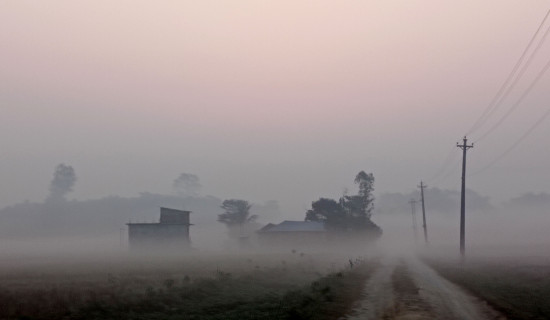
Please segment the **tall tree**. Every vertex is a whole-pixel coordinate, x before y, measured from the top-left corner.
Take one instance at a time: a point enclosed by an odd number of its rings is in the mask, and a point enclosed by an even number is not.
[[[356,176],[354,182],[357,184],[359,188],[356,200],[352,200],[355,202],[355,206],[359,205],[359,215],[370,219],[373,209],[374,198],[373,194],[374,188],[374,177],[372,173],[368,174],[361,170]]]

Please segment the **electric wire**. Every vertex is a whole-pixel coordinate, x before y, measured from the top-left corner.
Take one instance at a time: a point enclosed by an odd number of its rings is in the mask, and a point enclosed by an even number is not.
[[[523,76],[541,47],[550,32],[550,26],[548,27],[535,48],[531,53],[524,65],[523,63],[544,25],[550,15],[550,9],[549,9],[510,72],[489,104],[467,132],[467,135],[477,132],[500,107]],[[531,91],[550,67],[550,60],[532,82],[512,107],[492,127],[473,143],[476,143],[490,134],[504,122],[508,117],[521,103]],[[433,176],[427,181],[433,184],[440,181],[445,181],[451,174],[455,173],[455,167],[460,162],[460,157],[453,159],[456,154],[454,145],[443,163]],[[511,146],[502,154],[486,166],[479,170],[469,175],[470,176],[478,174],[486,170],[508,154],[533,132],[550,114],[550,109]]]
[[[505,93],[501,97],[497,103],[491,111],[487,115],[484,123],[501,107],[503,103],[509,95],[512,90],[523,76],[541,47],[550,31],[550,25],[541,39],[539,43],[530,56],[527,61],[522,67],[519,73],[517,74],[512,83],[507,89]]]
[[[507,149],[499,156],[485,166],[469,175],[469,176],[473,176],[481,173],[492,167],[495,164],[507,155],[517,147],[522,142],[541,124],[550,116],[550,109],[548,109],[522,136],[518,139]]]
[[[442,183],[446,181],[451,175],[451,174],[456,173],[456,167],[459,163],[461,158],[460,157],[456,157],[458,158],[455,158],[451,165],[444,175],[443,175],[439,178],[433,180],[431,183],[433,185],[437,183]],[[456,146],[452,146],[455,148],[456,148]]]
[[[474,142],[475,143],[479,142],[490,134],[504,122],[509,116],[521,103],[528,95],[540,80],[550,67],[550,59],[537,75],[535,79],[532,81],[528,87],[512,107],[487,131]],[[548,30],[550,31],[550,27]]]
[[[516,72],[523,62],[526,55],[550,14],[550,9],[549,9],[543,19],[533,36],[531,38],[523,52],[510,73],[489,104],[484,110],[480,117],[475,121],[473,126],[467,131],[466,135],[469,135],[477,131],[487,120],[494,112],[519,80],[521,76],[526,69],[525,65],[520,72],[520,76],[516,78]],[[528,66],[530,62],[542,44],[540,41],[537,48],[531,56],[526,64]],[[510,86],[509,84],[514,77],[515,79]],[[544,39],[550,28],[546,31]]]
[[[445,159],[442,164],[438,169],[430,178],[425,181],[427,182],[432,182],[434,181],[443,174],[444,174],[453,160],[453,157],[456,153],[456,149],[453,145],[453,147],[445,158]]]

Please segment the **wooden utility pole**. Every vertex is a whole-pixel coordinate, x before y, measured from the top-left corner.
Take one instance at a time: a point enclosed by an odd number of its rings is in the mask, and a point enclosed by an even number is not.
[[[461,199],[461,205],[460,228],[460,252],[463,259],[465,255],[465,190],[466,168],[466,156],[468,148],[473,148],[473,144],[468,146],[466,135],[463,139],[463,144],[461,145],[457,142],[457,147],[461,148],[463,151],[462,175]]]
[[[413,199],[412,199],[408,202],[411,204],[412,214],[412,218],[414,235],[415,243],[417,243],[417,237],[418,239],[417,232],[416,213],[416,205],[417,201]]]
[[[425,210],[424,190],[427,186],[428,185],[424,185],[422,181],[418,187],[420,188],[421,192],[422,213],[423,221],[423,227],[425,243],[427,246],[428,242],[428,239],[427,228]]]

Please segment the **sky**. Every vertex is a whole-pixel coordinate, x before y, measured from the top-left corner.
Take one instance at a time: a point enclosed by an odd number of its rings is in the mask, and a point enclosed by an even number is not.
[[[410,192],[422,179],[432,187],[460,189],[460,150],[455,146],[481,115],[515,64],[550,7],[549,1],[278,1],[8,1],[0,1],[0,206],[46,199],[55,166],[61,162],[74,167],[78,180],[69,199],[91,199],[111,195],[132,196],[141,192],[172,193],[172,183],[182,172],[199,175],[203,194],[260,202],[277,199],[285,216],[301,218],[311,202],[321,197],[340,197],[345,187],[354,192],[353,178],[361,170],[374,173],[376,192]],[[550,43],[543,43],[529,68],[500,109],[478,130],[468,137],[476,146],[468,151],[468,173],[479,171],[513,144],[550,108],[550,72],[544,75],[513,113],[487,137],[477,140],[512,106],[550,57]],[[497,202],[528,192],[550,192],[550,149],[546,147],[550,126],[549,118],[495,165],[467,179],[468,187]]]

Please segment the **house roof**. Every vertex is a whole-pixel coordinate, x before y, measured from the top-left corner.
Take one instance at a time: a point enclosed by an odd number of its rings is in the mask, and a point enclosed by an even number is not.
[[[134,223],[128,222],[130,223],[126,223],[126,225],[131,226],[138,226],[157,227],[163,227],[175,225],[185,225],[190,226],[194,224],[188,223],[139,223],[141,222]]]
[[[290,221],[286,220],[288,221],[284,221],[277,225],[269,224],[262,228],[259,232],[265,233],[270,232],[268,233],[275,232],[325,232],[324,222],[302,221]]]
[[[259,230],[259,232],[263,232],[268,230],[277,225],[270,223],[269,223],[263,227]]]

